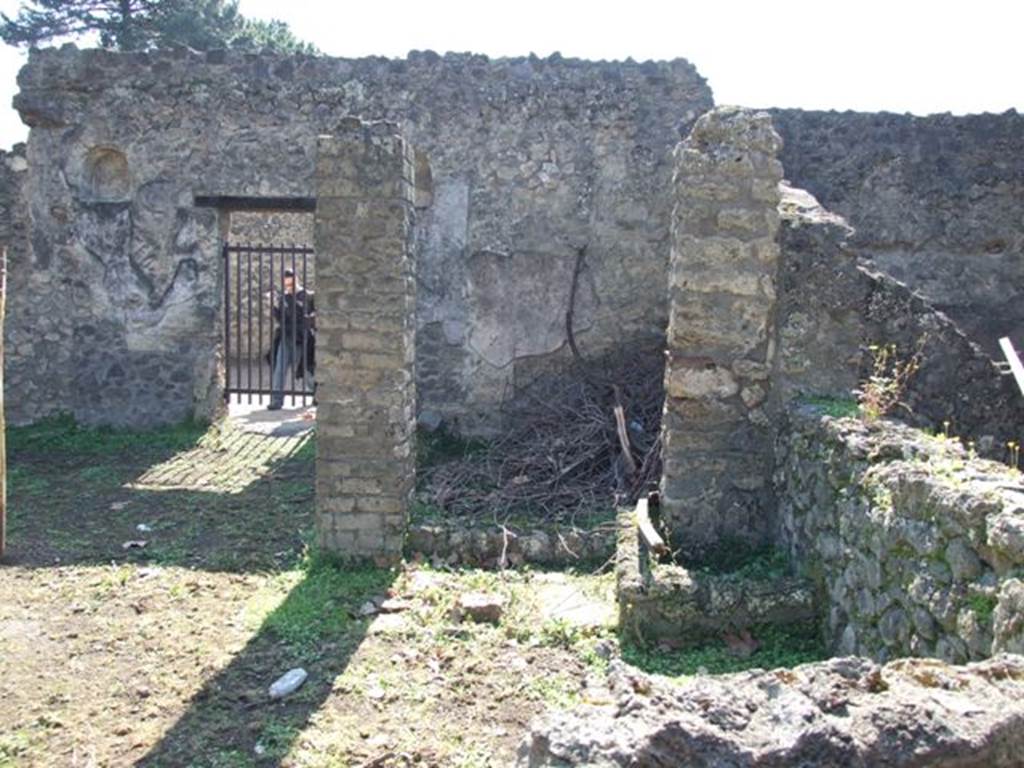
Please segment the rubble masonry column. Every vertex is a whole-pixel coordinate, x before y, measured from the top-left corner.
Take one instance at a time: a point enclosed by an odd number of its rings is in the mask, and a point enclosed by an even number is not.
[[[767,114],[727,107],[714,109],[700,118],[685,141],[677,145],[669,279],[670,303],[663,440],[664,472],[661,485],[663,517],[675,534],[675,544],[692,553],[737,537],[755,544],[767,542],[774,505],[771,493],[773,415],[767,406],[779,247],[777,243],[781,142]]]
[[[347,119],[334,135],[319,137],[316,170],[317,207],[315,228],[318,332],[317,353],[318,409],[316,476],[318,541],[321,547],[350,561],[386,564],[400,560],[408,517],[408,507],[414,483],[414,329],[415,289],[411,244],[413,177],[412,152],[394,124]]]

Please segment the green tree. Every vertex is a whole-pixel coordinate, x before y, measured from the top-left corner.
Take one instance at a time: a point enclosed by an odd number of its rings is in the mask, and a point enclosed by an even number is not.
[[[25,0],[14,19],[0,13],[0,38],[9,45],[30,46],[58,39],[69,39],[96,33],[101,47],[120,50],[145,50],[176,45],[183,45],[199,50],[230,48],[257,50],[266,48],[283,52],[317,53],[315,47],[296,38],[286,23],[277,20],[268,22],[246,18],[239,13],[237,0]]]

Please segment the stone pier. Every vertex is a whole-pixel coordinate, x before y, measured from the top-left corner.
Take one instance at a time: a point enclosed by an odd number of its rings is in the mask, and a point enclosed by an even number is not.
[[[698,552],[708,546],[737,538],[756,544],[768,540],[772,501],[770,495],[772,428],[768,387],[772,361],[772,333],[779,248],[777,244],[779,189],[783,169],[776,156],[782,145],[767,114],[720,107],[699,118],[688,138],[675,149],[676,169],[673,184],[676,203],[673,215],[669,283],[670,310],[663,438],[664,452],[663,515],[685,551]]]
[[[350,561],[396,562],[401,556],[414,477],[413,449],[415,398],[413,367],[415,294],[411,240],[413,180],[412,152],[393,124],[347,119],[332,136],[319,137],[316,170],[317,207],[315,229],[317,277],[318,353],[317,529],[320,546]]]

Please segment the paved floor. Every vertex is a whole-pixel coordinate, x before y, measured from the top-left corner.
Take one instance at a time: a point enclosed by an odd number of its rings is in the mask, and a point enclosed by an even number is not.
[[[316,407],[291,407],[273,411],[266,410],[266,403],[257,403],[255,397],[253,403],[231,403],[227,420],[215,427],[192,448],[152,467],[132,484],[133,488],[143,490],[188,490],[223,493],[239,493],[260,478],[268,474],[276,465],[294,455],[312,436],[315,426]]]
[[[302,406],[297,398],[286,398],[286,407],[275,411],[268,411],[269,398],[253,397],[251,404],[244,395],[239,402],[231,402],[228,407],[229,417],[232,423],[244,432],[256,433],[274,437],[291,437],[311,432],[315,425],[316,407],[311,405]]]

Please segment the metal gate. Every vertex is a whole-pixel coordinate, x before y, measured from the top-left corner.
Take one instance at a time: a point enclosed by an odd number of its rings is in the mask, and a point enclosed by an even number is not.
[[[224,291],[224,317],[225,401],[254,404],[269,403],[271,398],[275,340],[284,341],[285,329],[299,330],[294,341],[296,362],[286,372],[281,394],[292,407],[305,406],[313,399],[313,367],[315,356],[315,318],[299,317],[312,309],[306,301],[300,310],[298,301],[284,302],[286,270],[290,269],[296,280],[294,291],[306,290],[306,296],[312,296],[315,282],[314,249],[306,247],[226,244],[223,249]],[[276,316],[287,312],[290,302],[291,319]]]

